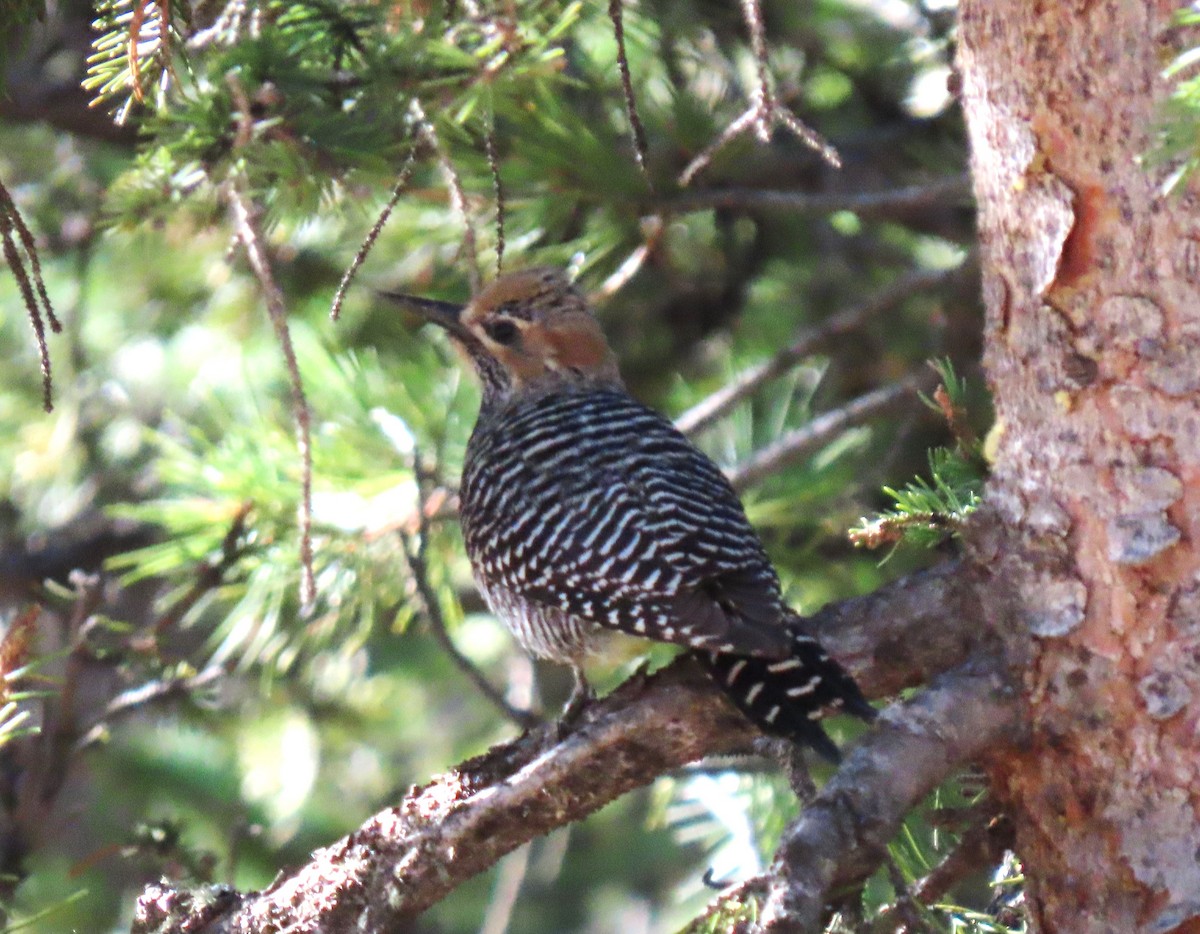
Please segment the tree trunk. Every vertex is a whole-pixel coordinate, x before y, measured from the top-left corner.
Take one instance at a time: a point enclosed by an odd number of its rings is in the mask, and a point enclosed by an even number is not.
[[[1160,73],[1182,38],[1171,22],[1179,3],[1138,0],[962,0],[960,61],[978,204],[987,309],[987,365],[996,404],[995,462],[982,529],[972,545],[998,587],[994,623],[1025,680],[1029,742],[992,766],[994,785],[1016,820],[1032,915],[1042,932],[1200,932],[1200,549],[1200,185],[1168,196],[1160,190],[1166,170],[1144,164],[1169,86]]]

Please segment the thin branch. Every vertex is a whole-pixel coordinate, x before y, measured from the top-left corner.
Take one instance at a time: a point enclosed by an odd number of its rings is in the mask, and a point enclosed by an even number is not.
[[[503,271],[503,262],[506,245],[505,223],[506,219],[506,202],[496,145],[496,129],[494,113],[484,138],[486,156],[492,177],[494,198],[496,203],[496,275],[500,276]]]
[[[212,43],[231,44],[241,34],[247,11],[247,0],[229,0],[222,7],[220,13],[209,27],[196,32],[187,40],[186,47],[191,50],[199,50]]]
[[[653,192],[653,183],[648,173],[647,156],[648,148],[645,130],[639,114],[631,76],[626,48],[622,0],[609,0],[608,9],[609,20],[612,22],[617,49],[617,59],[634,148],[636,161],[649,188]]]
[[[1015,829],[1011,819],[993,814],[990,818],[971,828],[964,834],[959,843],[943,860],[913,885],[914,896],[925,904],[931,904],[939,899],[965,878],[983,868],[994,866],[1015,843]]]
[[[282,876],[264,891],[243,896],[231,891],[217,909],[196,907],[187,893],[162,885],[148,887],[139,902],[133,931],[251,934],[270,922],[279,930],[402,930],[409,919],[528,840],[585,817],[629,790],[708,755],[723,755],[746,749],[750,732],[744,721],[695,664],[685,658],[648,677],[636,676],[584,711],[576,729],[560,741],[558,725],[548,725],[502,745],[411,791],[401,805],[376,815],[348,837],[314,854],[308,864]],[[816,633],[833,619],[869,622],[875,627],[864,633],[841,633],[841,643],[826,645],[869,690],[896,683],[894,669],[921,672],[956,657],[941,637],[943,630],[957,630],[960,646],[980,635],[973,579],[959,567],[947,566],[897,582],[872,596],[834,607],[807,621]],[[919,735],[920,714],[928,709],[942,717],[946,699],[944,686],[933,702],[916,701],[884,716],[885,746],[909,754],[904,738],[934,746],[932,760],[945,760],[937,739]],[[863,779],[896,784],[898,776],[864,770],[856,751],[846,761]],[[966,732],[978,725],[969,687],[960,719]],[[866,762],[883,769],[868,738]],[[898,784],[906,794],[913,786],[902,774]],[[901,757],[894,766],[903,772],[911,763]],[[867,801],[880,791],[857,791]],[[956,738],[960,729],[951,722],[949,737]],[[917,770],[917,781],[928,779],[928,771]]]
[[[969,876],[999,863],[1005,851],[1014,845],[1014,828],[1011,821],[990,809],[990,813],[965,832],[955,848],[923,877],[910,887],[912,898],[928,907],[944,896],[956,885]],[[898,934],[916,934],[911,926],[904,923],[893,906],[877,915],[870,928],[871,934],[884,934],[889,931]]]
[[[835,149],[815,131],[805,124],[778,102],[769,79],[766,36],[759,0],[741,0],[742,15],[748,30],[758,78],[752,97],[751,106],[722,132],[719,137],[692,160],[679,176],[679,185],[686,186],[709,165],[716,154],[732,140],[753,128],[756,136],[764,144],[769,142],[772,128],[781,124],[820,155],[825,162],[835,168],[841,168],[841,161]]]
[[[832,891],[864,880],[885,857],[887,842],[894,836],[908,811],[959,767],[1012,740],[1017,728],[1019,700],[996,662],[981,659],[942,676],[912,700],[887,708],[872,731],[851,751],[841,768],[785,833],[772,867],[773,878],[763,911],[762,930],[767,934],[818,931]]]
[[[771,121],[768,111],[772,97],[772,92],[769,75],[765,29],[759,0],[740,0],[743,17],[748,29],[758,80],[754,93],[754,97],[757,107],[755,130],[760,142],[765,144],[770,142]]]
[[[717,138],[697,154],[680,175],[678,182],[680,186],[686,186],[704,169],[709,165],[717,153],[755,124],[758,117],[756,109],[752,107],[727,125]]]
[[[311,432],[311,412],[304,389],[287,321],[287,314],[282,292],[276,282],[271,264],[264,247],[259,225],[259,208],[244,198],[233,179],[224,188],[232,213],[237,237],[245,248],[247,259],[260,284],[267,306],[268,314],[284,357],[291,392],[293,414],[296,422],[297,442],[301,459],[301,504],[299,508],[301,577],[300,599],[302,606],[307,607],[314,601],[316,592],[313,559],[312,526],[312,486],[313,474]]]
[[[917,378],[910,378],[874,390],[852,400],[840,408],[819,415],[803,426],[788,433],[772,444],[758,451],[747,460],[726,473],[734,488],[740,491],[752,486],[802,460],[829,443],[845,431],[905,402],[921,383]]]
[[[332,303],[330,315],[332,321],[339,320],[344,298],[353,279],[372,248],[395,207],[408,185],[414,168],[416,151],[415,147],[410,149],[401,168],[389,199],[357,251],[350,265],[344,274],[338,286]]]
[[[434,638],[456,667],[474,684],[481,694],[509,720],[523,729],[529,729],[541,724],[542,720],[531,712],[517,709],[507,701],[502,692],[494,686],[478,668],[457,648],[449,634],[436,594],[429,582],[425,551],[424,536],[418,536],[418,543],[414,545],[409,535],[401,531],[408,565],[423,607],[425,619]]]
[[[65,632],[70,646],[59,690],[47,698],[43,709],[41,734],[35,737],[39,750],[31,770],[37,777],[31,780],[36,793],[24,797],[18,806],[16,822],[23,827],[36,827],[34,822],[45,816],[67,779],[73,743],[77,736],[83,676],[91,656],[87,643],[88,635],[96,623],[94,616],[103,599],[104,589],[102,575],[73,571],[68,578],[76,594]]]
[[[470,215],[465,191],[460,177],[442,144],[433,123],[428,118],[419,100],[413,97],[410,108],[422,136],[434,152],[448,187],[452,205],[459,214],[464,224],[464,248],[469,282],[473,293],[477,293],[481,285],[477,239]]]
[[[418,468],[418,500],[416,512],[418,526],[415,537],[403,529],[397,530],[405,549],[404,553],[429,627],[435,639],[453,663],[476,687],[485,698],[505,717],[523,729],[532,729],[542,724],[542,720],[529,711],[517,709],[455,645],[449,633],[438,597],[429,579],[427,553],[430,531],[430,520],[425,481]],[[417,453],[414,461],[419,464],[420,459]]]
[[[192,676],[154,680],[130,689],[113,698],[92,724],[74,744],[73,753],[80,753],[102,740],[109,732],[115,721],[153,704],[186,697],[214,683],[228,674],[222,665],[213,665]]]
[[[221,585],[227,573],[242,554],[242,540],[245,534],[246,521],[254,503],[247,499],[238,509],[223,540],[220,554],[212,559],[198,563],[195,570],[195,578],[190,588],[163,613],[153,624],[148,642],[157,643],[163,634],[178,624],[206,594]]]
[[[641,225],[645,241],[634,249],[615,271],[605,279],[591,297],[592,301],[608,299],[627,284],[637,273],[661,242],[666,229],[661,217],[655,215],[645,218]]]
[[[964,275],[974,264],[966,262],[950,270],[919,270],[908,273],[858,304],[838,312],[819,324],[803,331],[790,344],[765,361],[746,370],[682,414],[675,422],[676,427],[686,434],[698,433],[722,417],[768,382],[782,375],[832,339],[856,330],[871,319],[895,308],[913,295],[939,287]]]
[[[941,203],[951,203],[968,199],[971,194],[970,179],[965,175],[953,175],[926,183],[879,191],[818,194],[797,191],[736,187],[695,190],[683,193],[670,201],[671,212],[681,213],[714,208],[745,210],[780,210],[804,214],[825,214],[840,211],[849,211],[865,217],[885,216],[925,209]]]
[[[39,354],[43,383],[43,409],[51,413],[53,390],[51,365],[45,330],[45,321],[56,334],[63,329],[54,312],[45,286],[35,240],[6,187],[0,181],[0,232],[5,260],[16,281],[34,332]]]

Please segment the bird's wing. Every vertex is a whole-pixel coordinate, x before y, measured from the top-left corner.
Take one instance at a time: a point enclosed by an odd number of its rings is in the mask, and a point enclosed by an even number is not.
[[[496,565],[490,571],[527,598],[610,628],[691,647],[776,658],[788,653],[778,580],[732,488],[715,464],[688,442],[664,417],[621,393],[592,393],[547,397],[501,426],[488,460],[494,468],[491,514],[503,517],[484,532],[494,540],[480,543],[478,527],[468,532]]]

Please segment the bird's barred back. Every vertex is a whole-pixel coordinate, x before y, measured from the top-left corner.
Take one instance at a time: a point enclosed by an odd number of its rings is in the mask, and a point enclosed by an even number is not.
[[[779,624],[783,610],[777,577],[733,490],[717,466],[692,446],[665,418],[618,390],[546,394],[482,416],[469,443],[461,493],[464,536],[476,575],[490,603],[529,650],[563,660],[579,655],[568,646],[548,647],[532,628],[546,625],[545,607],[601,627],[698,648],[782,658],[788,646]]]

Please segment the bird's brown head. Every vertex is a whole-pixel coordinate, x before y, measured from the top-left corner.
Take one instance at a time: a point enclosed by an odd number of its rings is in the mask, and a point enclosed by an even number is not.
[[[493,403],[523,392],[540,391],[564,384],[620,384],[616,360],[585,298],[561,269],[535,268],[503,275],[485,287],[464,306],[386,292],[386,296],[418,312],[423,317],[443,327],[469,355],[484,385],[485,403]]]

